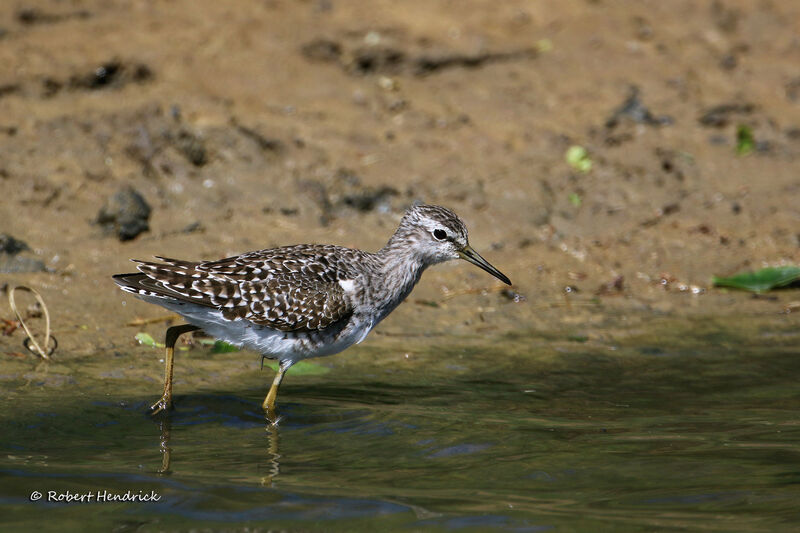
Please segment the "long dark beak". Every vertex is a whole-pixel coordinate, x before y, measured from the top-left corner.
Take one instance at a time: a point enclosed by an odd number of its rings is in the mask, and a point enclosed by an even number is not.
[[[494,267],[474,250],[471,246],[467,245],[464,249],[459,252],[461,258],[475,265],[489,273],[506,284],[511,285],[510,279]]]

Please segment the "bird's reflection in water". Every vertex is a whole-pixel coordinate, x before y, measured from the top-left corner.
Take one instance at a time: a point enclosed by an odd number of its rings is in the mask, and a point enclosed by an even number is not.
[[[280,461],[279,446],[279,429],[277,423],[268,422],[265,429],[267,438],[267,459],[266,468],[267,472],[261,477],[261,485],[265,487],[271,486],[274,478],[279,474],[280,468],[279,459]]]
[[[281,456],[279,452],[279,427],[276,420],[266,418],[265,431],[267,440],[266,453],[266,463],[259,466],[259,470],[266,470],[260,479],[260,484],[265,487],[270,487],[274,478],[279,474],[280,468],[279,460]],[[172,472],[171,467],[172,453],[172,449],[170,445],[172,429],[172,416],[164,416],[158,423],[160,434],[159,447],[159,451],[161,455],[161,465],[157,472],[162,475],[170,475]]]
[[[171,447],[169,446],[171,435],[172,421],[171,417],[167,416],[159,420],[160,436],[160,441],[159,448],[162,458],[162,463],[158,473],[164,475],[170,475],[171,453]]]

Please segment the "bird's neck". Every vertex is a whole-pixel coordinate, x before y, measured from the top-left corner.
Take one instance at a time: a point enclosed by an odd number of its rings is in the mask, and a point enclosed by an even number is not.
[[[399,229],[384,247],[375,254],[379,267],[381,279],[379,292],[383,293],[379,296],[381,319],[390,312],[408,296],[420,278],[424,269],[428,266],[425,261],[416,254],[413,244],[413,235],[405,234]]]

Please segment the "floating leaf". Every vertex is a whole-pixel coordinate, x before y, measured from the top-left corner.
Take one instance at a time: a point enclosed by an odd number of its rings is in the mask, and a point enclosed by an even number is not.
[[[741,156],[746,155],[753,151],[755,147],[755,140],[751,127],[741,124],[737,127],[736,138],[736,153]]]
[[[319,364],[302,361],[292,366],[289,371],[292,375],[320,375],[328,373],[331,370],[327,367]],[[279,363],[272,361],[265,361],[263,366],[267,366],[275,371],[278,371]]]
[[[565,154],[565,159],[568,164],[578,171],[585,173],[590,171],[592,167],[592,162],[587,151],[584,147],[578,145],[574,145],[569,147]]]
[[[226,353],[239,351],[239,348],[233,345],[220,340],[216,340],[213,344],[211,352],[215,354],[220,353]]]
[[[135,335],[135,339],[141,344],[154,348],[164,348],[165,346],[164,344],[158,343],[155,341],[151,335],[145,332],[140,332]]]
[[[715,286],[727,287],[758,292],[762,292],[788,285],[796,281],[800,281],[800,267],[789,265],[778,267],[767,267],[755,272],[749,272],[739,273],[730,277],[713,277],[712,281]]]

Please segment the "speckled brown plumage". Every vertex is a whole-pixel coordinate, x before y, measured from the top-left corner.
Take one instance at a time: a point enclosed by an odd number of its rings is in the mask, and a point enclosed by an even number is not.
[[[221,310],[227,320],[241,319],[282,331],[321,330],[353,313],[353,303],[345,294],[338,281],[353,279],[359,275],[353,267],[366,260],[366,253],[346,248],[326,245],[298,245],[257,251],[215,261],[191,262],[159,257],[162,263],[137,261],[140,274],[125,275],[125,281],[143,294],[161,296]]]

